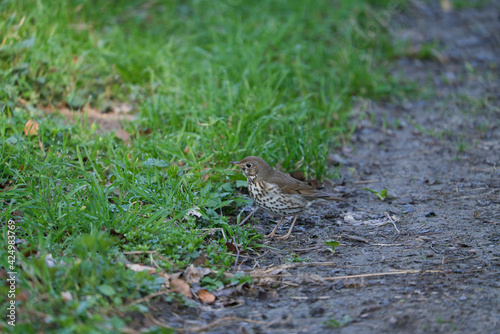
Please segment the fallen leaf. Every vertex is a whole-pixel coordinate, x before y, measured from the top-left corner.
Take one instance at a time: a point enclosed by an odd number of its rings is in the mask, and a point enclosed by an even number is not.
[[[172,279],[170,283],[171,288],[173,292],[181,294],[189,298],[193,297],[192,296],[189,284],[184,281],[185,280],[179,279]]]
[[[197,294],[198,296],[198,297],[202,303],[207,303],[207,304],[215,302],[216,296],[209,292],[205,289],[200,289]]]
[[[278,299],[279,297],[278,292],[275,290],[272,290],[268,291],[259,291],[258,296],[257,296],[260,301],[274,301]]]
[[[230,307],[234,308],[242,306],[246,304],[246,303],[245,299],[241,298],[237,298],[233,299],[229,299],[221,302],[221,306],[226,307]]]
[[[202,217],[202,213],[199,211],[200,209],[199,207],[195,207],[187,211],[186,216],[192,216],[197,218],[201,218]]]
[[[111,228],[110,231],[110,236],[112,236],[116,237],[120,240],[121,240],[125,239],[126,241],[126,236],[123,234],[118,232],[113,228]]]
[[[113,112],[118,113],[130,113],[133,109],[133,107],[125,103],[120,103],[122,104],[113,105],[112,108]]]
[[[127,131],[122,129],[119,129],[115,131],[115,134],[117,138],[121,139],[126,142],[127,141],[130,139],[130,135]]]
[[[205,265],[207,260],[208,260],[205,254],[203,253],[201,253],[199,257],[193,261],[193,265],[196,266],[198,266]]]
[[[138,272],[145,271],[149,271],[149,274],[151,274],[155,272],[156,270],[156,268],[148,266],[145,266],[141,264],[126,264],[126,267],[134,271]]]
[[[29,103],[28,101],[22,98],[18,98],[18,102],[19,102],[23,105],[28,105]]]
[[[152,133],[152,130],[149,128],[145,130],[139,130],[139,134],[144,136],[148,135]]]
[[[23,252],[23,256],[26,258],[32,256],[33,256],[37,257],[38,255],[38,251],[30,249],[28,250]]]
[[[449,12],[453,10],[453,5],[451,1],[449,0],[440,0],[440,5],[443,12]]]
[[[226,242],[225,247],[226,245],[227,250],[233,253],[234,254],[238,254],[240,253],[240,249],[238,245],[234,243]]]
[[[71,292],[67,291],[63,291],[62,293],[61,291],[61,296],[65,302],[73,300],[73,298],[71,294]]]
[[[24,132],[26,136],[31,135],[38,135],[39,124],[36,122],[32,120],[28,120],[25,125]]]
[[[205,276],[211,273],[212,271],[211,269],[202,267],[196,267],[192,264],[186,268],[183,274],[184,277],[188,283],[199,283],[200,280]]]
[[[17,293],[15,297],[15,300],[18,301],[25,302],[29,300],[31,295],[30,293],[24,290],[22,291]]]
[[[52,255],[50,253],[46,255],[45,259],[45,263],[48,268],[52,268],[53,267],[57,264]]]

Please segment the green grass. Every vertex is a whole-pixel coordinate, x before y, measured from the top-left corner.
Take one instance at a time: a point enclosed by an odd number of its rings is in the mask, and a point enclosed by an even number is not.
[[[127,251],[156,251],[155,260],[165,272],[181,271],[203,252],[208,258],[207,266],[215,271],[201,283],[210,287],[237,283],[222,276],[236,258],[226,249],[226,240],[240,244],[243,251],[259,247],[257,231],[228,224],[228,217],[237,214],[247,200],[236,196],[236,181],[245,178],[227,162],[250,155],[259,155],[273,164],[280,163],[286,171],[300,169],[319,180],[327,175],[326,156],[338,137],[348,130],[349,109],[356,98],[384,98],[398,93],[398,85],[388,74],[388,63],[397,53],[387,29],[390,0],[318,1],[313,5],[300,1],[120,1],[1,1],[0,14],[0,203],[3,245],[7,245],[8,220],[16,222],[16,294],[30,296],[17,302],[17,329],[27,333],[45,330],[64,332],[116,332],[130,321],[125,312],[144,312],[147,304],[128,306],[130,302],[160,289],[158,276],[132,272],[124,267],[126,262],[149,264],[149,255],[123,255]],[[85,127],[44,112],[45,106],[66,106],[79,111],[85,104],[101,109],[118,102],[132,106],[138,118],[124,125],[132,139],[125,143],[113,133],[101,133],[94,127]],[[31,118],[41,125],[38,136],[24,136],[24,124]],[[1,266],[8,269],[8,246],[0,248]],[[200,219],[186,214],[194,208],[202,214]],[[45,259],[51,253],[56,263],[49,267]],[[0,329],[13,330],[2,317]],[[0,284],[1,295],[9,291],[3,280]],[[206,232],[217,227],[215,235]]]

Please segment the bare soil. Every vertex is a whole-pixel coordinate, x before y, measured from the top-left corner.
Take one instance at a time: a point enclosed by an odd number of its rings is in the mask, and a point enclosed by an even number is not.
[[[419,85],[429,97],[412,100],[365,103],[359,108],[369,116],[359,123],[352,138],[352,145],[332,153],[333,160],[346,159],[341,167],[342,185],[337,181],[336,190],[345,193],[348,203],[319,202],[307,215],[300,216],[290,240],[266,240],[267,248],[260,249],[260,256],[242,253],[240,260],[246,260],[240,267],[256,276],[253,287],[227,288],[215,293],[219,299],[212,305],[199,304],[174,310],[161,299],[152,303],[151,314],[155,319],[171,326],[214,333],[500,333],[500,77],[500,3],[493,1],[478,8],[456,9],[445,13],[437,2],[412,1],[410,6],[395,17],[391,29],[397,39],[408,39],[417,54],[427,43],[434,42],[437,50],[426,60],[412,56],[396,60],[394,74]],[[264,214],[257,214],[253,221],[266,234],[272,229],[274,221]],[[379,190],[388,189],[390,197],[383,202],[363,187]],[[341,243],[333,254],[324,242],[333,239]],[[225,317],[233,317],[232,321],[213,322]],[[289,228],[286,224],[279,232],[283,234]],[[147,318],[142,325],[152,325]]]

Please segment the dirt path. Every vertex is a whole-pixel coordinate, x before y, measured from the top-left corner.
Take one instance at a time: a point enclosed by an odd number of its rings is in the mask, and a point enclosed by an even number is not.
[[[248,318],[255,322],[232,321],[206,329],[212,333],[321,333],[325,332],[352,333],[500,333],[500,84],[498,76],[500,65],[500,25],[498,4],[475,9],[456,10],[446,13],[428,2],[413,1],[407,10],[396,18],[392,28],[397,38],[408,38],[415,47],[434,41],[438,50],[430,60],[407,58],[398,60],[394,73],[418,84],[429,92],[427,99],[365,106],[368,119],[359,123],[353,138],[353,149],[337,153],[345,157],[346,162],[342,169],[345,185],[336,188],[349,194],[349,202],[345,204],[320,205],[307,217],[299,219],[293,238],[287,241],[271,241],[258,258],[249,259],[244,265],[265,269],[253,288],[227,289],[220,292],[215,306],[173,311],[165,309],[158,303],[152,315],[168,324],[187,327],[204,325],[222,317]],[[383,202],[362,188],[387,189],[393,197]],[[342,242],[334,254],[328,250],[324,242],[330,238]],[[267,222],[268,218],[257,215],[257,221]],[[304,267],[294,260],[309,260]],[[267,233],[272,224],[262,223]],[[342,279],[338,276],[366,275]],[[395,220],[393,225],[387,214]]]

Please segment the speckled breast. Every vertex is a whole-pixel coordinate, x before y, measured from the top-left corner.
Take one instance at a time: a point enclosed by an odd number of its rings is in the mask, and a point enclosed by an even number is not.
[[[278,186],[270,183],[265,183],[261,181],[249,181],[248,186],[249,192],[256,205],[271,213],[283,216],[295,215],[303,211],[307,205],[307,201],[299,195],[283,194],[280,190]]]

